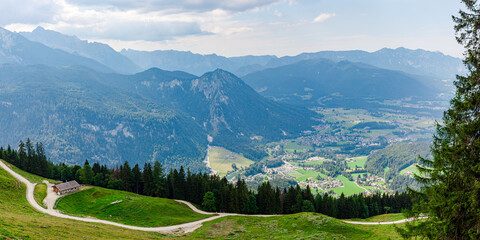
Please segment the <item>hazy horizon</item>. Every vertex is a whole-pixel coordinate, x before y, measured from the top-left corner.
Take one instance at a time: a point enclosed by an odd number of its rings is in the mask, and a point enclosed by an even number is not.
[[[0,25],[11,31],[31,31],[39,26],[69,35],[74,35],[84,40],[106,43],[116,50],[131,49],[146,51],[161,50],[189,51],[201,54],[215,54],[228,57],[236,56],[257,55],[293,56],[303,52],[358,50],[373,52],[383,48],[395,49],[399,47],[437,51],[456,57],[462,57],[463,48],[455,42],[452,18],[461,7],[460,2],[426,0],[421,2],[412,0],[402,1],[391,1],[371,0],[359,2],[351,0],[338,2],[311,0],[255,0],[245,1],[235,0],[227,2],[208,0],[191,1],[187,0],[172,3],[162,0],[131,1],[45,0],[38,1],[28,0],[20,2],[7,0],[0,7],[0,11],[4,13],[0,18]]]

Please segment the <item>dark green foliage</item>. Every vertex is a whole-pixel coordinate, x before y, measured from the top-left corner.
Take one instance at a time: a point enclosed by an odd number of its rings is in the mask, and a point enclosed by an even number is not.
[[[466,50],[464,62],[468,70],[468,76],[457,76],[456,87],[456,93],[450,104],[450,108],[444,112],[443,123],[437,125],[432,148],[433,159],[420,159],[423,167],[419,167],[420,175],[416,179],[425,186],[418,192],[411,191],[416,193],[414,199],[416,203],[410,215],[417,217],[422,214],[429,217],[425,220],[407,225],[407,231],[402,231],[402,235],[409,237],[417,236],[421,238],[436,239],[480,239],[480,115],[479,111],[480,100],[480,4],[475,0],[461,0],[465,5],[465,9],[460,11],[458,16],[453,18],[456,24],[455,29],[457,33],[457,41],[464,46]]]
[[[397,143],[390,145],[383,149],[373,152],[369,155],[365,165],[366,170],[369,172],[379,176],[384,176],[386,181],[392,180],[390,187],[395,190],[402,191],[406,190],[406,185],[418,187],[418,185],[414,180],[414,179],[399,175],[400,171],[414,164],[419,163],[419,157],[425,158],[430,155],[429,148],[431,143],[421,142],[417,142],[413,143]],[[384,172],[385,168],[389,168],[388,172]]]
[[[89,185],[93,183],[94,173],[90,165],[86,164],[85,163],[84,167],[77,172],[79,176],[78,179],[80,184],[87,184]]]
[[[205,193],[202,204],[202,208],[207,211],[211,212],[215,212],[216,210],[216,206],[215,208],[216,202],[215,197],[213,193],[214,192],[209,192]]]
[[[308,200],[304,200],[302,206],[302,212],[315,212],[315,210],[314,206],[312,202]]]
[[[257,203],[256,198],[254,194],[252,194],[247,198],[246,207],[246,213],[251,214],[256,214],[258,211]]]

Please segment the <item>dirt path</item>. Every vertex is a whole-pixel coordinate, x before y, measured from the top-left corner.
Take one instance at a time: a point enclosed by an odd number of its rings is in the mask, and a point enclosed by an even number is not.
[[[57,197],[51,188],[51,184],[47,184],[48,188],[48,193],[46,198],[48,209],[42,207],[34,200],[34,191],[35,185],[23,177],[12,170],[1,161],[0,162],[0,166],[4,169],[19,181],[25,184],[27,188],[26,195],[27,200],[32,207],[38,211],[52,216],[62,218],[94,223],[106,224],[134,230],[153,232],[157,232],[165,234],[178,233],[187,233],[192,232],[199,228],[205,222],[227,216],[236,216],[259,217],[266,217],[279,216],[277,215],[249,215],[226,213],[218,213],[217,215],[204,219],[193,222],[170,226],[160,227],[142,227],[127,225],[109,221],[97,219],[77,217],[63,214],[53,209]],[[361,222],[343,221],[352,224],[371,225],[396,224],[414,220],[412,219],[405,219],[393,222]],[[198,214],[212,215],[217,214],[202,211],[196,208],[195,206],[188,202],[180,200],[174,200],[176,201],[185,204]]]
[[[404,219],[396,221],[386,222],[364,222],[346,221],[343,222],[351,224],[366,225],[384,225],[399,224],[412,221],[419,219],[423,219],[427,217],[420,217],[418,218],[412,218]]]
[[[56,201],[60,196],[55,193],[52,188],[54,184],[51,183],[45,180],[42,182],[45,183],[47,186],[47,195],[43,201],[45,205],[46,205],[48,210],[53,210],[55,205]]]
[[[226,216],[243,216],[238,214],[220,213],[218,214],[205,212],[198,209],[190,203],[182,200],[175,200],[178,202],[184,203],[194,211],[201,214],[210,215],[217,214],[211,217],[193,222],[170,226],[160,227],[144,227],[132,226],[109,221],[96,219],[76,217],[63,214],[53,209],[56,200],[55,198],[56,194],[51,189],[51,183],[49,186],[47,197],[47,202],[48,210],[42,207],[34,200],[34,192],[35,184],[33,184],[22,176],[12,170],[2,162],[0,160],[0,166],[19,181],[25,184],[27,188],[26,195],[27,200],[32,207],[36,210],[43,213],[56,217],[81,221],[94,223],[98,223],[111,225],[134,230],[157,232],[167,234],[182,232],[186,233],[191,232],[202,226],[203,223],[209,221]],[[242,215],[244,216],[265,217],[275,216],[273,215]]]

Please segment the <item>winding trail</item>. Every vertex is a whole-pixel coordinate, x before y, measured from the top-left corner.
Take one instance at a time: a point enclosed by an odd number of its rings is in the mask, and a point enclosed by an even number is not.
[[[412,218],[404,219],[396,221],[384,222],[362,222],[350,221],[346,221],[344,220],[343,222],[351,224],[364,225],[384,225],[399,224],[407,222],[414,221],[419,219],[423,219],[427,217],[420,217],[418,218]]]
[[[48,209],[41,207],[34,198],[34,191],[35,185],[22,176],[10,169],[7,165],[0,161],[0,166],[19,181],[23,183],[27,186],[26,197],[31,206],[38,211],[51,216],[68,219],[93,223],[107,224],[128,229],[151,232],[157,232],[165,234],[180,233],[187,233],[192,232],[199,228],[205,222],[227,216],[265,217],[280,216],[278,215],[250,215],[226,213],[213,213],[201,211],[189,202],[181,200],[174,200],[186,205],[197,213],[207,215],[215,215],[215,216],[192,222],[176,225],[161,227],[142,227],[134,226],[98,219],[77,217],[63,214],[58,211],[53,209],[55,202],[58,197],[51,189],[51,184],[47,184],[48,188],[46,201]],[[368,225],[383,225],[403,223],[416,220],[413,218],[409,218],[391,222],[366,222],[344,221],[343,222],[351,224]]]
[[[128,229],[151,232],[157,232],[165,234],[169,234],[182,232],[187,233],[192,232],[203,225],[202,223],[227,216],[239,216],[262,217],[270,217],[276,215],[247,215],[224,213],[211,213],[202,211],[198,209],[190,203],[182,200],[174,200],[176,201],[185,204],[197,213],[207,215],[216,215],[205,219],[192,222],[176,225],[161,227],[142,227],[127,225],[109,221],[97,219],[77,217],[63,214],[58,211],[53,209],[53,204],[47,200],[48,209],[41,207],[34,198],[34,191],[35,185],[22,176],[10,169],[7,165],[0,161],[0,166],[19,181],[25,184],[27,188],[26,193],[26,197],[29,204],[36,210],[51,216],[68,219],[93,223],[107,224]]]

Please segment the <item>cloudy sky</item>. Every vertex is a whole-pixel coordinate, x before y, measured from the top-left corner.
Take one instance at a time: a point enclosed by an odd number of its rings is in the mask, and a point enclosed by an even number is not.
[[[215,53],[226,56],[255,55],[273,54],[279,56],[326,50],[349,50],[356,49],[373,51],[386,47],[392,48],[403,47],[414,49],[420,48],[444,53],[458,57],[462,55],[462,48],[455,41],[451,15],[456,14],[461,5],[459,0],[258,0],[2,0],[0,6],[0,25],[12,31],[30,31],[39,26],[92,41],[104,42],[118,50],[125,48],[141,50],[186,50],[198,53]]]

